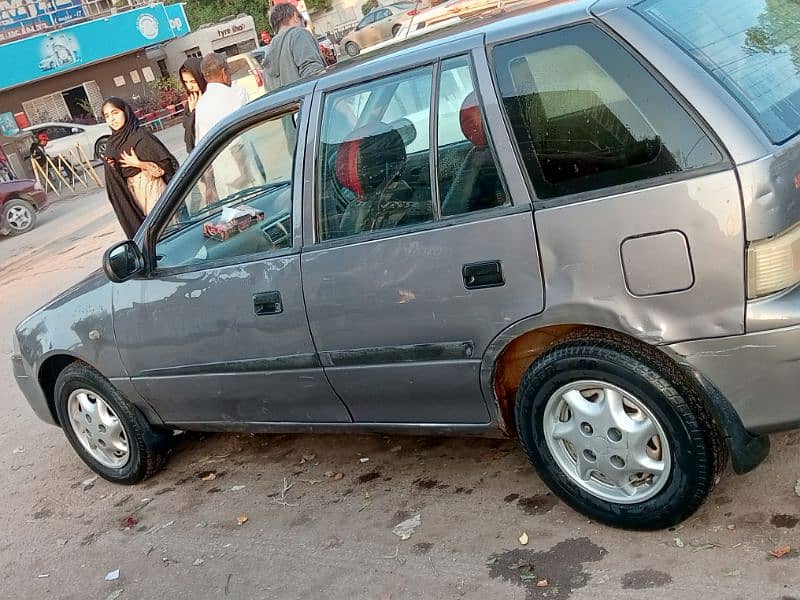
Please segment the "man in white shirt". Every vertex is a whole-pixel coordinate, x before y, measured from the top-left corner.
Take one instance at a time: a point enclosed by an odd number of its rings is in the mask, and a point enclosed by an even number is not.
[[[195,110],[195,125],[196,141],[200,142],[210,129],[225,117],[247,103],[249,99],[246,90],[238,86],[232,86],[229,68],[224,56],[216,52],[203,57],[200,67],[207,84],[206,90],[198,99]],[[248,140],[241,136],[219,153],[213,162],[213,167],[203,178],[205,186],[204,197],[207,204],[256,184],[255,178],[258,173],[254,163],[254,150]]]

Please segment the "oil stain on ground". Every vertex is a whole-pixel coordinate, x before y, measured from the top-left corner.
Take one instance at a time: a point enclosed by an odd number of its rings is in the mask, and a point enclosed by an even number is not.
[[[771,517],[770,523],[774,526],[780,528],[793,528],[800,522],[800,518],[796,515],[784,514],[776,514]]]
[[[632,589],[636,590],[647,589],[662,587],[672,582],[672,577],[666,573],[649,569],[633,571],[627,573],[622,576],[621,581],[623,589]]]
[[[585,587],[589,581],[589,574],[584,571],[583,563],[599,561],[607,554],[606,550],[584,537],[560,542],[547,551],[541,552],[525,549],[517,549],[490,556],[487,562],[490,577],[502,579],[518,585],[526,590],[526,600],[546,599],[551,600],[567,600],[574,590]],[[545,580],[548,585],[540,587],[536,584]]]
[[[520,498],[518,502],[518,506],[526,515],[540,515],[549,512],[558,502],[554,495],[548,493],[547,493],[524,498]]]

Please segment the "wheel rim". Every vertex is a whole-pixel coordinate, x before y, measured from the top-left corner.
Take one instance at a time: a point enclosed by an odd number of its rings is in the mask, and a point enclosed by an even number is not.
[[[105,157],[107,145],[107,140],[101,140],[97,142],[96,152],[97,158],[103,159]]]
[[[87,389],[77,389],[70,394],[67,404],[70,426],[81,444],[93,458],[104,466],[112,468],[120,468],[128,462],[130,454],[128,439],[125,429],[110,405],[99,394]]]
[[[355,44],[351,42],[346,45],[346,49],[348,54],[351,56],[356,56],[358,53],[358,48]]]
[[[650,410],[635,396],[610,383],[590,380],[581,380],[562,387],[549,398],[544,411],[543,426],[547,446],[559,467],[579,487],[597,497],[620,504],[632,504],[642,502],[656,495],[666,485],[671,469],[671,452],[664,429]]]
[[[17,231],[22,231],[29,227],[33,218],[31,211],[28,207],[21,205],[16,205],[9,208],[6,213],[6,221],[11,228]]]

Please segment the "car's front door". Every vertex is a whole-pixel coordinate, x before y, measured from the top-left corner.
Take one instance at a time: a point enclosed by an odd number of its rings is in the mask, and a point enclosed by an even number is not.
[[[159,207],[148,232],[145,253],[152,243],[153,274],[145,279],[132,280],[114,287],[114,325],[121,357],[136,390],[149,402],[167,423],[182,424],[261,422],[348,422],[348,413],[330,387],[319,364],[307,324],[300,274],[299,187],[295,164],[295,139],[303,139],[304,119],[295,131],[297,109],[293,105],[272,116],[251,118],[246,125],[217,136],[223,139],[191,159],[197,179]],[[298,145],[298,156],[302,156],[303,143]]]
[[[306,228],[306,238],[317,242],[304,248],[302,266],[309,322],[327,376],[357,422],[396,422],[467,424],[487,423],[490,417],[478,383],[481,356],[492,339],[512,322],[542,310],[543,298],[538,256],[529,199],[503,179],[492,143],[509,143],[496,136],[491,142],[484,124],[486,117],[499,120],[499,115],[483,109],[476,98],[472,62],[467,53],[353,87],[321,93],[321,135],[316,157],[316,204],[307,221],[316,223],[316,230]],[[431,89],[438,89],[431,107]]]

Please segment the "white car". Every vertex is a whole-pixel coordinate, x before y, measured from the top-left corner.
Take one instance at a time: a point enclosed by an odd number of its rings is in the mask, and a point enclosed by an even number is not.
[[[105,154],[107,141],[111,133],[110,128],[104,123],[89,125],[61,122],[45,122],[23,129],[32,133],[35,139],[42,131],[47,133],[49,140],[45,150],[52,158],[60,154],[71,159],[70,150],[77,152],[76,147],[79,143],[88,158],[102,159]]]

